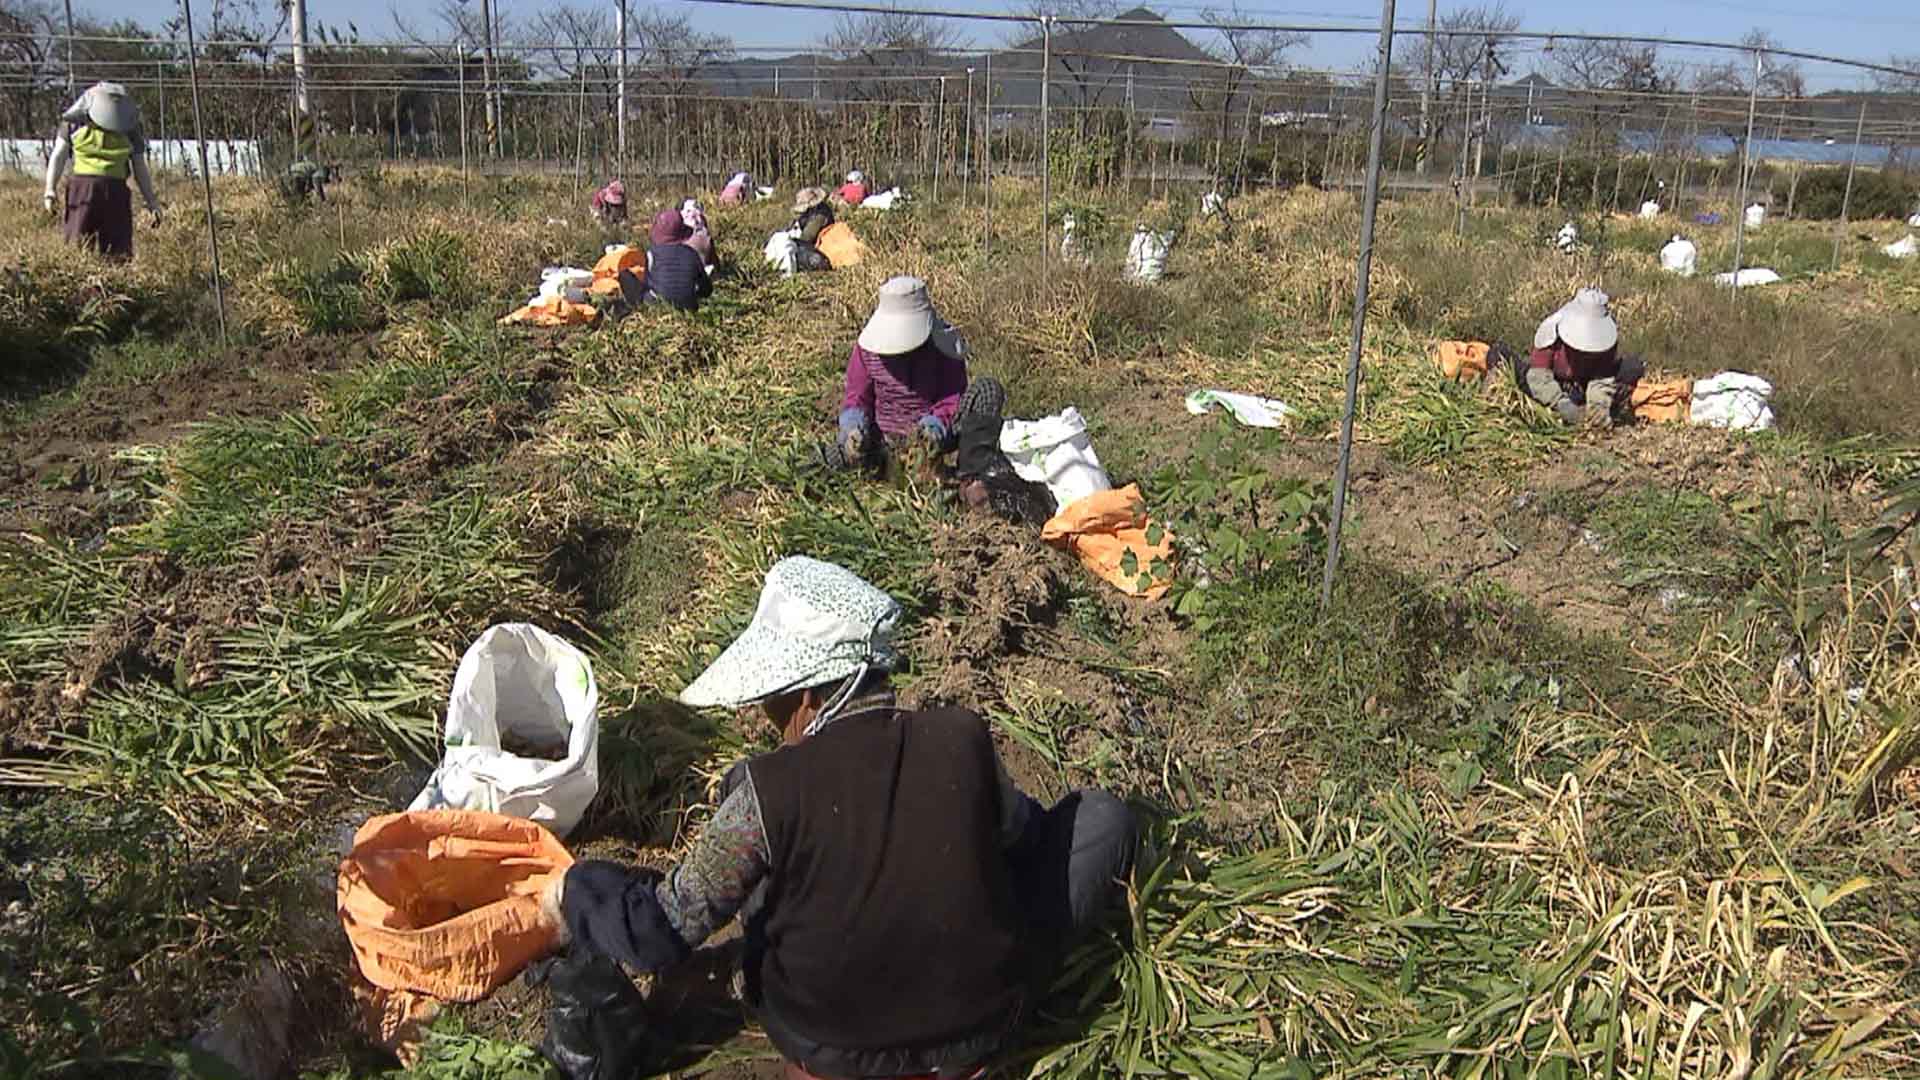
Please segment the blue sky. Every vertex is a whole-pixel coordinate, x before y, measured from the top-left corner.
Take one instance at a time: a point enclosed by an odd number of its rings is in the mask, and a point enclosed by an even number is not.
[[[1893,51],[1920,52],[1920,4],[1912,0],[1841,0],[1823,6],[1816,0],[1582,0],[1507,0],[1507,7],[1521,16],[1524,29],[1626,33],[1732,41],[1754,26],[1765,28],[1789,48],[1881,62]],[[688,11],[703,29],[731,36],[740,46],[803,45],[815,39],[832,24],[832,17],[808,12],[736,7],[668,0],[660,6]],[[1241,10],[1251,17],[1306,24],[1378,24],[1378,0],[1242,0]],[[425,13],[435,5],[428,0],[309,0],[309,17],[334,26],[354,22],[365,37],[385,37],[393,32],[392,8]],[[1363,61],[1374,45],[1371,36],[1355,34],[1316,36],[1295,61],[1316,68],[1351,69]],[[82,0],[76,6],[103,17],[151,19],[158,6],[149,0]],[[907,0],[903,5],[956,10],[1002,12],[1022,7],[1017,0]],[[1814,90],[1859,85],[1859,74],[1813,64],[1806,69]],[[1198,19],[1207,0],[1148,5],[1175,19]],[[1398,22],[1406,29],[1424,25],[1426,5],[1417,0],[1399,0]],[[541,0],[500,0],[505,17],[532,16],[544,6]],[[979,22],[969,26],[977,40],[996,40],[1005,28]],[[1677,51],[1670,57],[1684,64],[1709,62],[1714,57]],[[1537,57],[1524,55],[1515,66],[1524,74]],[[425,24],[431,20],[409,13],[409,18]],[[636,7],[654,0],[632,0]],[[1442,0],[1443,13],[1454,3]]]

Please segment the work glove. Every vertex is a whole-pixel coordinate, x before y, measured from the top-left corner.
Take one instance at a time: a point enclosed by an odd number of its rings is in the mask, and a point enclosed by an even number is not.
[[[162,210],[158,204],[153,204],[148,207],[149,221],[150,225],[157,228],[162,223],[163,217]]]
[[[1584,426],[1591,430],[1608,430],[1613,426],[1611,413],[1610,409],[1594,405],[1586,409],[1584,415]]]
[[[1577,425],[1582,421],[1583,409],[1569,398],[1564,398],[1556,404],[1555,408],[1562,422],[1570,426]]]
[[[842,452],[849,465],[857,465],[865,461],[868,447],[867,431],[863,426],[844,431],[841,440]]]
[[[555,951],[563,950],[570,942],[570,934],[565,917],[563,904],[566,873],[555,873],[539,895],[539,909],[543,921],[554,930],[553,946]]]
[[[53,216],[56,212],[56,198],[54,192],[45,192],[43,195],[43,212]]]
[[[946,425],[936,416],[929,414],[919,420],[915,434],[932,449],[937,450],[945,441],[947,434]]]

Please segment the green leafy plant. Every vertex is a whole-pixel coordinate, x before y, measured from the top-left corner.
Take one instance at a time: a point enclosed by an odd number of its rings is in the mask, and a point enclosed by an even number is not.
[[[1149,480],[1150,500],[1164,518],[1184,570],[1170,591],[1175,613],[1192,619],[1203,633],[1214,625],[1213,588],[1251,580],[1297,562],[1323,546],[1330,512],[1325,484],[1277,475],[1261,452],[1276,447],[1277,435],[1243,428],[1224,416],[1217,426],[1200,439],[1188,461],[1164,467]],[[1127,574],[1143,574],[1143,585],[1171,570],[1156,559],[1151,567],[1121,566]],[[1150,526],[1147,542],[1157,545],[1161,538]]]

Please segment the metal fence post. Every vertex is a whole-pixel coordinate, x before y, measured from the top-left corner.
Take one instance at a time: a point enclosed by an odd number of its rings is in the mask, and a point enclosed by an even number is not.
[[[1740,182],[1739,186],[1740,196],[1736,210],[1736,239],[1732,283],[1733,294],[1737,296],[1740,286],[1740,273],[1742,266],[1747,202],[1750,181],[1751,143],[1753,136],[1758,89],[1763,70],[1764,51],[1755,50],[1754,78],[1750,90],[1746,134],[1742,146]]]
[[[936,108],[935,125],[932,199],[939,202],[939,191],[945,147],[944,140],[944,113],[947,76],[941,75],[938,82],[938,102]]]
[[[187,38],[189,72],[196,146],[198,155],[209,238],[219,337],[223,348],[227,342],[227,324],[224,299],[220,253],[208,165],[197,72],[197,50],[192,23],[191,0],[182,0],[183,21]]]
[[[1860,108],[1856,126],[1856,133],[1850,152],[1847,176],[1840,218],[1835,231],[1832,260],[1830,266],[1837,269],[1842,243],[1842,238],[1848,223],[1851,194],[1853,187],[1859,146],[1863,135],[1867,105],[1863,100]]]
[[[1366,180],[1356,279],[1356,292],[1349,359],[1326,558],[1321,591],[1321,606],[1324,611],[1331,605],[1340,552],[1340,543],[1351,465],[1354,422],[1362,356],[1379,193],[1384,131],[1387,117],[1395,0],[1383,0]]]
[[[1041,86],[1041,176],[1042,198],[1041,235],[1041,259],[1044,277],[1050,243],[1050,190],[1051,168],[1050,143],[1050,85],[1052,16],[1042,16],[1043,40],[1043,64]]]

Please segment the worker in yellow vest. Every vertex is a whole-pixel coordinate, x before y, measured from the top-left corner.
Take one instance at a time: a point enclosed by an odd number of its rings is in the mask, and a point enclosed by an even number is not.
[[[48,166],[42,203],[48,213],[53,213],[59,180],[71,164],[72,174],[67,183],[63,229],[68,240],[119,259],[132,256],[134,231],[128,177],[136,180],[155,224],[162,215],[146,159],[147,144],[140,130],[137,107],[122,84],[100,82],[87,89],[61,117],[61,127]]]

